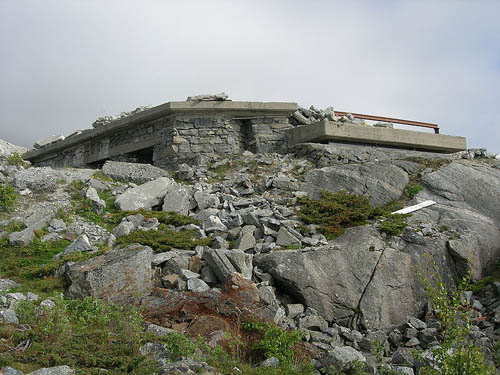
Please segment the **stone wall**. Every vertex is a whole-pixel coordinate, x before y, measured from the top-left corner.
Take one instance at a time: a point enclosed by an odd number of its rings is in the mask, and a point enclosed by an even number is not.
[[[187,113],[170,115],[140,124],[133,125],[106,135],[102,135],[77,145],[69,147],[52,155],[47,155],[44,160],[35,162],[40,166],[62,167],[67,166],[81,167],[88,165],[100,165],[106,160],[137,162],[148,162],[164,168],[175,168],[178,164],[203,165],[210,161],[215,155],[222,156],[235,155],[247,150],[254,152],[277,152],[287,147],[287,138],[285,130],[293,127],[286,116],[239,118],[229,115],[201,114],[195,115]]]

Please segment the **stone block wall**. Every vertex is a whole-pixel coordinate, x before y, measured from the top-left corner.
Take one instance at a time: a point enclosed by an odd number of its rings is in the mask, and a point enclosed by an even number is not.
[[[193,165],[204,165],[215,156],[226,156],[239,154],[246,150],[254,152],[277,152],[287,147],[287,137],[284,131],[293,127],[285,116],[267,117],[233,118],[235,116],[219,114],[182,114],[178,113],[119,129],[109,134],[100,136],[62,150],[35,163],[40,166],[62,167],[67,166],[80,167],[102,163],[107,160],[138,162],[148,162],[164,168],[173,168],[182,163]]]

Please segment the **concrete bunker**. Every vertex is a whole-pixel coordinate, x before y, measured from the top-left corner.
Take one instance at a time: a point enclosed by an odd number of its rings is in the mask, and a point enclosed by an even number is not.
[[[107,160],[148,163],[165,168],[173,168],[180,163],[203,164],[215,155],[226,156],[238,154],[246,150],[256,153],[265,152],[280,152],[298,143],[309,142],[336,142],[369,144],[378,146],[397,147],[438,152],[454,152],[466,149],[466,138],[365,125],[354,119],[338,118],[333,110],[319,111],[314,109],[306,110],[291,102],[245,102],[216,99],[212,100],[203,99],[167,103],[151,108],[144,108],[131,114],[107,121],[94,123],[94,128],[76,132],[62,140],[58,138],[53,142],[29,151],[25,157],[37,166],[66,167],[101,166]],[[303,114],[311,111],[317,115],[306,119]],[[307,122],[301,124],[296,118]]]

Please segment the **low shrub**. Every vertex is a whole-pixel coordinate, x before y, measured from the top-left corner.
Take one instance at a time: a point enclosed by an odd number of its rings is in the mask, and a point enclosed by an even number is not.
[[[247,332],[257,334],[257,338],[249,349],[253,350],[267,358],[276,357],[282,365],[291,365],[294,361],[295,357],[295,353],[293,349],[294,344],[300,341],[303,335],[300,331],[284,330],[271,323],[254,321],[255,322],[244,322],[241,327]]]
[[[431,302],[434,312],[442,323],[441,335],[442,339],[439,346],[433,347],[431,351],[435,362],[432,366],[426,366],[419,370],[419,374],[426,375],[492,375],[496,373],[494,367],[487,364],[479,346],[475,345],[470,335],[472,331],[472,319],[471,308],[463,297],[463,293],[471,288],[470,273],[461,279],[454,290],[450,290],[443,280],[438,266],[431,256],[427,255],[429,262],[429,270],[426,274],[420,269],[418,273],[419,278]]]
[[[379,217],[385,213],[384,209],[376,207],[372,207],[368,197],[362,196],[342,190],[338,192],[334,193],[323,191],[319,200],[312,200],[308,198],[299,198],[298,202],[300,206],[299,215],[301,219],[307,224],[320,224],[320,230],[327,238],[332,239],[343,234],[345,228],[366,224],[369,219],[373,219]]]
[[[380,231],[389,235],[397,235],[401,233],[407,226],[406,219],[409,215],[408,214],[404,215],[400,214],[393,214],[391,215],[387,215],[380,225],[379,228]]]
[[[8,185],[0,184],[0,211],[9,211],[15,204],[18,198],[18,195],[14,188]]]
[[[30,165],[24,160],[22,155],[16,152],[15,152],[6,157],[6,161],[8,165],[13,165],[26,167]]]
[[[166,224],[160,224],[158,230],[142,231],[135,231],[125,236],[119,237],[116,242],[118,244],[122,244],[127,245],[137,243],[147,246],[149,246],[158,252],[163,252],[168,251],[174,248],[190,250],[197,246],[207,246],[212,242],[212,238],[199,239],[195,239],[193,230],[185,230],[177,231],[170,229]]]
[[[143,321],[141,314],[135,309],[128,307],[122,307],[87,297],[81,300],[66,300],[54,297],[55,307],[43,310],[42,314],[37,313],[35,303],[23,301],[18,305],[17,312],[21,324],[29,325],[30,330],[18,330],[0,345],[7,347],[14,347],[29,340],[30,344],[25,351],[2,351],[0,363],[29,372],[35,368],[66,365],[87,373],[96,373],[105,369],[108,374],[152,374],[155,369],[153,364],[140,355],[139,350],[146,337],[142,327]]]

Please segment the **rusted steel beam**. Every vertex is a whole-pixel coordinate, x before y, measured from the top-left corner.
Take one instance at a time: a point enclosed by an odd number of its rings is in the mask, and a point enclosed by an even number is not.
[[[355,118],[369,120],[396,123],[407,125],[417,126],[421,127],[432,128],[436,134],[439,134],[439,127],[437,124],[408,120],[377,116],[371,115],[361,114],[349,112],[338,111],[334,111],[336,116],[345,116],[349,113],[351,113]]]

